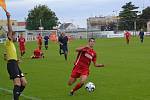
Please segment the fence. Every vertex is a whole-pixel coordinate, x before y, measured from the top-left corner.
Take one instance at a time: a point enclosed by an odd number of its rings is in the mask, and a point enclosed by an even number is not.
[[[4,43],[6,40],[6,38],[0,38],[0,43]]]

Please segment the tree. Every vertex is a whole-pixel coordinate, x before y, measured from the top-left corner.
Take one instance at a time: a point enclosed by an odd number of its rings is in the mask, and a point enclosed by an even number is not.
[[[148,7],[142,10],[142,14],[140,14],[138,19],[136,20],[138,20],[138,24],[137,24],[139,29],[141,29],[141,28],[145,30],[146,30],[147,26],[147,22],[150,21],[150,7]]]
[[[140,7],[136,7],[136,6],[131,3],[133,2],[128,2],[130,3],[126,3],[126,5],[123,5],[122,8],[124,10],[120,11],[119,16],[120,20],[119,18],[119,29],[122,30],[133,30],[134,28],[134,22],[136,21],[138,14],[137,16],[138,11],[135,10],[139,8]]]
[[[30,10],[28,14],[28,16],[26,20],[27,24],[26,28],[30,30],[38,30],[40,26],[44,27],[45,30],[53,29],[53,27],[58,25],[58,19],[53,11],[50,10],[52,9],[50,9],[45,5],[38,5],[40,6],[35,6],[34,9]]]

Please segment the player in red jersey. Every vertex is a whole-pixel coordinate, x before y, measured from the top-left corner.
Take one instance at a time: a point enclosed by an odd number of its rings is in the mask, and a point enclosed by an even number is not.
[[[127,31],[126,30],[124,34],[125,36],[127,45],[128,44],[129,44],[130,39],[131,35],[131,33]]]
[[[24,34],[21,34],[18,40],[19,44],[20,51],[21,55],[21,58],[25,53],[25,39],[23,35]]]
[[[42,45],[42,35],[39,33],[37,37],[38,46],[41,51]]]
[[[86,46],[77,48],[76,50],[78,53],[76,60],[74,64],[74,67],[71,74],[70,78],[68,82],[69,87],[70,86],[74,83],[76,82],[77,78],[80,78],[80,82],[78,83],[77,84],[70,92],[70,95],[73,95],[75,91],[76,91],[82,87],[87,79],[89,74],[89,67],[92,60],[93,62],[95,67],[104,67],[104,65],[102,64],[97,64],[96,61],[96,53],[93,49],[94,43],[95,45],[95,40],[94,38],[90,38],[88,44]]]
[[[33,57],[32,55],[31,58],[36,59],[40,58],[44,58],[44,53],[42,51],[42,49],[41,51],[39,48],[35,49],[33,53],[34,53]]]

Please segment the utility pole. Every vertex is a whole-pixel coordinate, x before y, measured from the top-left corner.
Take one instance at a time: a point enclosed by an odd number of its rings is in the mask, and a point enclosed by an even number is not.
[[[118,22],[119,21],[118,18],[119,18],[117,14],[118,14],[117,11],[118,10],[113,10],[114,16],[116,20],[116,34],[118,31],[118,25],[119,27]]]
[[[42,30],[45,28],[42,27],[42,23],[40,18],[40,25],[39,29],[41,33],[42,36]]]
[[[134,25],[135,37],[136,35],[136,18],[134,21]]]

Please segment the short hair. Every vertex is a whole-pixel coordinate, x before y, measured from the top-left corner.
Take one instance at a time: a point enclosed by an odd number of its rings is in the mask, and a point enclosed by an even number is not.
[[[92,40],[96,41],[95,40],[95,38],[89,38],[88,42],[90,42]]]

